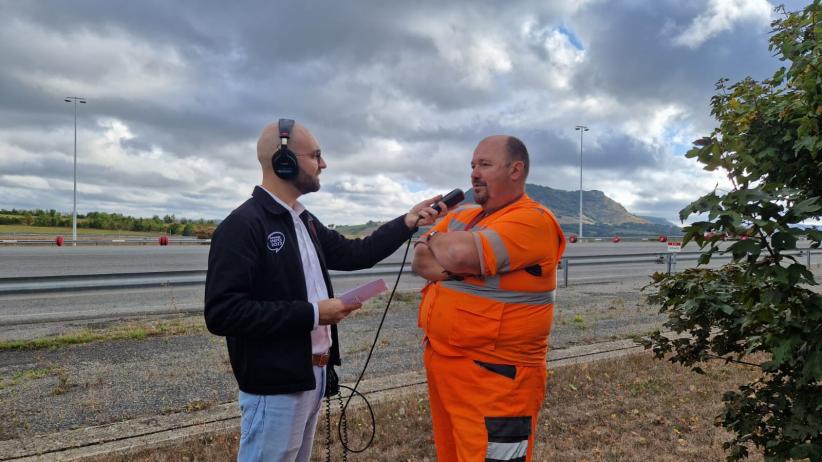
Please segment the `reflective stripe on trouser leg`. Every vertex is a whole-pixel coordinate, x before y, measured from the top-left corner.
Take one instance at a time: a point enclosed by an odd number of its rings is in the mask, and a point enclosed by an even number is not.
[[[516,367],[515,379],[488,369],[465,357],[451,357],[439,355],[428,344],[425,354],[425,363],[429,386],[433,426],[439,462],[524,461],[531,461],[538,413],[545,395],[545,383],[547,372],[545,367]]]
[[[485,462],[508,461],[516,462],[525,461],[529,445],[529,441],[532,430],[532,419],[530,415],[521,417],[486,417],[485,422],[488,435],[488,444]]]

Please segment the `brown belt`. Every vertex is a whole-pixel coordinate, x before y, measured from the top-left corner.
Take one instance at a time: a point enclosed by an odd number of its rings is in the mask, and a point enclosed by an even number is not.
[[[328,364],[329,360],[329,354],[325,353],[327,354],[312,354],[312,362],[313,366],[324,367]]]

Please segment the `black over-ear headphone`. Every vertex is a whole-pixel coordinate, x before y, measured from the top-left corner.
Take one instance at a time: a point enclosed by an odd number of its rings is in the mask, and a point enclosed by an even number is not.
[[[291,119],[279,119],[279,127],[280,147],[274,154],[271,161],[273,169],[276,175],[281,178],[287,180],[295,178],[299,171],[298,161],[296,156],[288,147],[288,142],[291,136],[291,131],[295,122]]]

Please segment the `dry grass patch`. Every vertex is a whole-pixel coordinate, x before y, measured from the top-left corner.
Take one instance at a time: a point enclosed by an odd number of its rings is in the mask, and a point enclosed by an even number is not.
[[[698,375],[683,367],[666,362],[652,360],[647,353],[620,359],[557,369],[551,373],[548,393],[539,424],[539,440],[535,447],[535,460],[573,461],[722,461],[725,457],[721,444],[730,438],[725,431],[713,425],[714,419],[721,411],[723,393],[754,377],[757,371],[747,366],[732,365],[717,361],[706,365],[706,375]]]
[[[718,361],[705,367],[706,375],[701,376],[679,366],[652,359],[647,353],[607,361],[559,368],[551,372],[548,395],[540,418],[534,460],[558,462],[633,461],[724,461],[722,445],[729,435],[713,425],[713,419],[720,411],[722,393],[753,377],[756,372],[747,366],[727,365]],[[426,394],[412,393],[375,406],[378,426],[374,446],[362,454],[349,454],[350,461],[435,461],[435,455],[431,433],[428,403]],[[96,462],[122,462],[134,460],[157,462],[170,461],[218,461],[234,459],[238,442],[237,432],[224,435],[200,437],[178,446],[122,456],[95,458]],[[352,429],[353,446],[359,446],[370,425],[370,418],[363,407],[349,411],[349,425]],[[312,461],[325,461],[325,412],[322,413]],[[336,434],[336,416],[333,417],[332,460],[341,460],[341,451]]]
[[[0,391],[5,388],[12,387],[27,381],[46,377],[55,373],[58,367],[52,366],[48,367],[44,367],[26,370],[15,373],[8,377],[0,377]]]
[[[389,286],[388,291],[363,303],[363,307],[352,312],[349,317],[367,316],[376,314],[381,316],[389,297],[391,288],[393,281],[386,281]],[[418,308],[421,298],[419,291],[413,290],[411,291],[398,289],[392,300],[389,312],[408,309],[415,310]]]
[[[152,320],[134,322],[129,322],[101,328],[87,328],[61,335],[23,340],[0,341],[0,351],[33,350],[51,348],[102,341],[122,340],[126,339],[133,340],[140,340],[150,337],[191,334],[205,331],[204,319],[200,316],[190,316],[172,319]]]

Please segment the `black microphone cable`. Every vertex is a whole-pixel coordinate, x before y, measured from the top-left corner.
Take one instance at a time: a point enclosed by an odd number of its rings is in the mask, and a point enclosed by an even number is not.
[[[342,401],[342,394],[338,395],[341,408],[337,431],[343,450],[343,460],[347,462],[347,453],[362,453],[372,445],[376,431],[376,421],[372,406],[365,396],[361,393],[357,389],[366,371],[371,359],[389,309],[405,266],[413,237],[413,234],[408,240],[402,261],[394,284],[385,307],[373,341],[361,372],[353,388],[340,384],[339,386],[350,391],[344,405]],[[355,395],[359,396],[364,402],[369,412],[371,421],[371,432],[367,443],[361,448],[353,448],[348,445],[347,419],[346,414],[349,403]],[[328,435],[326,441],[326,461],[330,462],[330,398],[326,400],[326,423]],[[422,218],[418,217],[415,227]]]
[[[362,370],[353,388],[342,385],[339,386],[350,391],[346,402],[342,405],[342,394],[337,395],[341,405],[341,411],[338,423],[338,434],[343,450],[343,460],[347,462],[347,452],[360,453],[365,451],[372,445],[376,431],[376,421],[372,407],[364,395],[357,390],[369,364],[390,306],[394,296],[404,269],[414,232],[408,240],[399,271],[382,316],[373,341]],[[346,412],[351,400],[355,395],[359,396],[365,403],[369,412],[371,420],[371,434],[366,444],[361,448],[357,449],[351,448],[348,444],[347,419]],[[463,191],[457,188],[445,195],[441,200],[449,209],[465,199]],[[326,452],[326,461],[330,462],[330,397],[326,402],[327,413],[326,417],[327,429]],[[440,211],[439,202],[430,206],[439,213]],[[423,218],[419,216],[415,223],[415,229]]]

